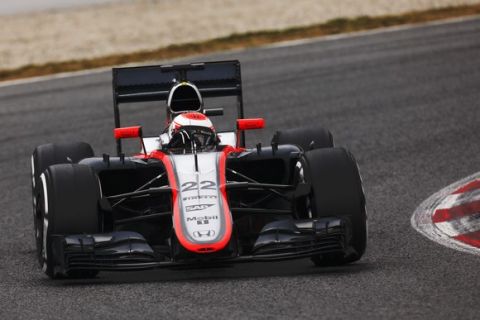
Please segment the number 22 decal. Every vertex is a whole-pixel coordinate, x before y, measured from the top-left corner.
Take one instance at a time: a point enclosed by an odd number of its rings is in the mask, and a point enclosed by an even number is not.
[[[181,185],[181,192],[193,191],[197,189],[199,186],[199,189],[204,190],[215,190],[216,183],[212,181],[206,180],[204,180],[199,183],[192,181],[186,182]]]

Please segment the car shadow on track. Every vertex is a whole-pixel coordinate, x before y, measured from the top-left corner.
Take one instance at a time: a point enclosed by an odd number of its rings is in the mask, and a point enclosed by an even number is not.
[[[332,267],[315,267],[310,260],[301,260],[277,262],[257,263],[217,266],[180,268],[175,270],[167,269],[160,269],[148,271],[134,272],[102,272],[96,278],[90,279],[49,280],[45,279],[44,285],[51,286],[73,286],[146,283],[165,282],[198,282],[209,281],[209,282],[260,278],[283,277],[292,277],[305,276],[309,277],[334,276],[340,277],[369,271],[373,269],[373,265],[367,262],[359,262],[348,265]]]

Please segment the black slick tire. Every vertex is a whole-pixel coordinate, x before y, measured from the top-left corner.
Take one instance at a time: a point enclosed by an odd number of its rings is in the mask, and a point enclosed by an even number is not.
[[[58,274],[55,269],[57,259],[52,244],[52,235],[81,234],[91,234],[98,233],[100,229],[99,222],[99,210],[100,188],[97,176],[89,166],[75,164],[57,164],[47,168],[40,178],[41,182],[41,188],[39,201],[42,224],[41,233],[42,244],[39,258],[44,271],[50,278],[67,277],[81,278],[94,276],[99,272],[86,270],[76,270],[63,275]]]
[[[367,227],[365,203],[365,198],[361,179],[355,159],[349,152],[342,148],[333,148],[329,149],[318,149],[305,152],[302,162],[304,180],[312,184],[312,191],[307,201],[311,217],[314,218],[335,216],[345,219],[349,226],[351,231],[347,238],[347,250],[345,255],[320,255],[312,257],[313,262],[318,266],[331,265],[339,265],[352,262],[361,258],[365,251],[367,239]]]
[[[42,187],[40,177],[41,175],[49,166],[57,164],[76,163],[85,158],[93,157],[94,155],[93,150],[89,144],[82,142],[74,142],[72,143],[51,143],[38,146],[33,152],[31,159],[32,194],[34,223],[34,227],[36,238],[36,246],[37,256],[40,264],[43,264],[43,260],[41,255],[42,243],[42,239],[38,236],[42,233],[41,229],[43,225],[40,209],[40,195]]]
[[[272,142],[280,144],[291,144],[296,145],[305,151],[312,149],[326,148],[330,148],[334,147],[333,137],[330,131],[324,128],[320,127],[307,127],[305,128],[296,128],[277,131],[273,137]]]

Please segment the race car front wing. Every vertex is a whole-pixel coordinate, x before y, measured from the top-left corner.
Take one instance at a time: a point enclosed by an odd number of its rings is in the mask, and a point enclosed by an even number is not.
[[[266,224],[260,232],[250,253],[246,255],[238,253],[233,256],[224,257],[216,255],[202,254],[200,259],[176,259],[166,250],[159,250],[152,248],[141,234],[134,232],[126,231],[98,234],[52,235],[53,253],[55,264],[55,272],[59,274],[65,274],[72,270],[92,270],[115,271],[141,270],[148,269],[210,263],[233,263],[259,261],[270,261],[300,258],[332,253],[346,253],[346,244],[350,233],[348,223],[341,219],[333,217],[329,218],[300,220],[286,219],[276,221]]]

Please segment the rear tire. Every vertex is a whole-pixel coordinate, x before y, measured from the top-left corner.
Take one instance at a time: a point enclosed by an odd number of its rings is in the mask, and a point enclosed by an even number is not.
[[[316,218],[334,216],[345,219],[350,228],[351,232],[347,239],[347,251],[345,255],[332,254],[328,255],[319,255],[312,257],[312,261],[318,266],[331,265],[339,265],[359,260],[365,251],[367,238],[367,227],[364,191],[362,186],[362,182],[355,159],[349,152],[342,148],[333,148],[331,149],[319,149],[306,152],[302,162],[304,180],[312,184],[312,191],[307,201],[311,217]]]
[[[305,151],[313,149],[326,148],[330,148],[334,147],[333,137],[330,131],[321,127],[309,127],[305,128],[296,128],[279,131],[276,132],[271,142],[275,142],[279,144],[291,144],[296,145]]]
[[[89,144],[82,142],[75,142],[71,143],[51,143],[38,146],[33,152],[32,157],[32,183],[34,188],[38,185],[40,176],[50,165],[66,163],[76,163],[85,158],[93,157],[94,153],[92,148]]]
[[[39,235],[43,226],[43,219],[41,215],[41,211],[40,196],[42,188],[42,183],[40,177],[43,172],[50,166],[55,164],[70,163],[76,163],[85,158],[93,157],[94,155],[93,150],[89,144],[82,142],[75,142],[73,143],[67,143],[55,144],[51,143],[38,146],[33,152],[31,159],[32,187],[33,217],[34,215],[34,226],[36,237],[36,248],[39,262],[42,266],[43,260],[41,255],[42,245],[42,239]]]
[[[100,232],[99,219],[99,210],[100,188],[98,178],[89,166],[74,164],[58,164],[49,167],[41,176],[41,188],[39,206],[42,224],[39,230],[42,241],[39,256],[44,271],[50,278],[57,278],[63,276],[77,278],[93,277],[99,272],[88,270],[76,270],[64,275],[58,274],[55,269],[55,263],[56,259],[52,244],[52,235],[83,234],[92,234]]]

